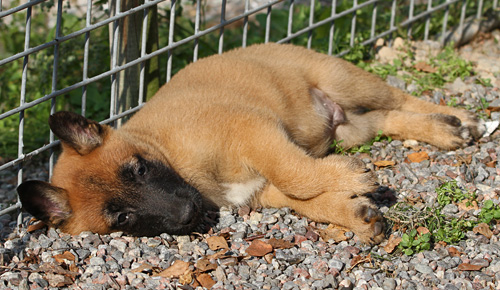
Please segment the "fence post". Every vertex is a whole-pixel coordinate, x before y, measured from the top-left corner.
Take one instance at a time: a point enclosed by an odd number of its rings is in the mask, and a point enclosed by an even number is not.
[[[113,29],[114,24],[110,24],[110,39],[117,37],[117,42],[110,41],[110,43],[116,43],[116,48],[111,47],[111,52],[116,54],[116,66],[120,66],[137,59],[141,56],[141,41],[143,17],[142,13],[135,13],[118,20],[118,29]],[[140,66],[136,65],[121,71],[116,74],[116,88],[114,92],[116,95],[116,102],[111,110],[119,114],[135,106],[139,103],[140,73]],[[144,89],[146,94],[146,98],[150,97],[158,90],[159,86],[158,58],[156,57],[147,61],[145,67]],[[157,6],[152,6],[149,10],[148,32],[147,33],[148,40],[146,46],[148,50],[156,50],[158,46],[157,11]],[[127,11],[142,4],[144,0],[110,0],[109,4],[111,17],[116,14],[116,1],[120,1],[120,11]],[[115,122],[117,127],[121,126],[127,118],[121,118]],[[117,36],[113,34],[118,32]]]

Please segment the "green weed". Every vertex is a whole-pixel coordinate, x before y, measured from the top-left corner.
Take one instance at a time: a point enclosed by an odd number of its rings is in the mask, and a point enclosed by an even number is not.
[[[465,199],[475,199],[475,195],[464,191],[458,186],[456,180],[443,183],[440,187],[436,188],[437,199],[440,209],[447,205],[452,203],[456,203],[460,202]]]
[[[337,154],[346,155],[344,154],[366,153],[370,153],[371,147],[375,142],[380,142],[386,140],[387,142],[391,142],[392,138],[388,136],[384,136],[382,130],[379,130],[376,137],[364,144],[359,146],[355,146],[347,149],[341,144],[345,141],[343,140],[334,140],[330,146],[330,147],[333,151],[333,153]]]
[[[342,146],[342,142],[343,144],[344,140],[333,140],[332,144],[330,145],[330,149],[332,149],[334,154],[346,155],[346,149]]]
[[[458,99],[455,97],[451,97],[449,101],[447,102],[447,106],[453,107],[457,107],[458,105]]]
[[[402,239],[399,246],[403,251],[406,255],[411,255],[416,252],[419,252],[425,250],[429,250],[431,246],[431,233],[419,234],[416,229],[413,229],[408,233],[403,234]]]
[[[492,200],[486,200],[483,204],[483,206],[479,215],[479,222],[489,224],[494,220],[500,220],[500,207],[499,205],[495,205]]]
[[[353,147],[348,149],[347,152],[351,154],[360,153],[370,153],[371,148],[374,143],[376,142],[380,142],[384,141],[391,142],[392,140],[393,139],[389,136],[384,136],[382,130],[379,130],[376,137],[370,141],[362,145]]]
[[[388,64],[380,64],[361,66],[366,70],[372,73],[376,74],[385,79],[389,75],[396,75],[398,71],[403,71],[406,73],[402,75],[403,80],[408,83],[415,83],[418,89],[411,94],[419,95],[424,91],[433,90],[437,88],[442,88],[445,84],[453,81],[457,78],[465,79],[464,78],[473,74],[472,68],[472,63],[461,58],[454,49],[453,45],[448,45],[436,56],[431,58],[426,62],[429,67],[429,71],[420,71],[415,67],[416,62],[410,53],[411,49],[406,49],[406,54],[399,59],[394,60],[392,65]]]
[[[465,191],[459,187],[455,181],[449,181],[444,183],[436,189],[437,199],[437,205],[433,207],[427,207],[422,210],[416,208],[406,202],[402,202],[395,205],[391,209],[386,215],[387,219],[397,224],[399,230],[403,232],[402,239],[398,246],[404,254],[411,255],[414,253],[429,249],[434,243],[443,242],[450,244],[455,244],[464,239],[466,232],[471,230],[480,223],[485,223],[490,225],[494,222],[500,219],[500,206],[495,204],[490,199],[484,202],[479,215],[477,219],[473,218],[456,217],[448,216],[442,213],[443,208],[448,205],[467,201],[466,205],[469,206],[472,202],[476,202],[476,194]],[[428,230],[419,232],[417,228],[424,228]]]
[[[478,78],[475,80],[476,84],[477,84],[487,87],[493,87],[492,82],[491,84],[491,79],[487,78]]]

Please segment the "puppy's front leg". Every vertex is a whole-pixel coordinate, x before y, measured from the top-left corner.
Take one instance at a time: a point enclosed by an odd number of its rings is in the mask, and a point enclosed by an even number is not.
[[[316,221],[331,223],[343,226],[351,230],[364,242],[370,244],[378,244],[385,238],[385,224],[382,216],[375,205],[365,196],[352,196],[350,197],[330,192],[308,200],[299,200],[291,198],[277,189],[274,185],[268,184],[261,193],[257,196],[257,202],[264,207],[289,207],[293,209],[297,212]]]
[[[332,155],[322,158],[314,158],[308,155],[305,150],[293,143],[284,130],[275,124],[266,123],[259,126],[254,126],[244,131],[247,142],[241,142],[237,151],[240,158],[245,161],[245,166],[251,168],[265,178],[288,197],[300,200],[307,200],[327,193],[331,196],[340,198],[366,194],[375,191],[378,186],[376,178],[372,171],[366,170],[364,163],[358,159],[337,155]],[[248,136],[256,136],[249,140]]]

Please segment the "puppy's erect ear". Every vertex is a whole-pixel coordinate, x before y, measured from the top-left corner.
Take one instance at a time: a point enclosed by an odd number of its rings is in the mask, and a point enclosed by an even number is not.
[[[42,221],[47,225],[56,227],[63,223],[71,214],[71,208],[68,201],[66,191],[61,188],[53,186],[46,182],[34,180],[32,181],[27,181],[18,186],[17,191],[21,201],[23,209],[24,209],[36,218]]]
[[[82,155],[88,154],[103,143],[104,138],[110,129],[107,125],[101,125],[95,121],[91,120],[72,112],[57,112],[49,117],[49,126],[54,133],[63,143],[63,145],[68,145]]]

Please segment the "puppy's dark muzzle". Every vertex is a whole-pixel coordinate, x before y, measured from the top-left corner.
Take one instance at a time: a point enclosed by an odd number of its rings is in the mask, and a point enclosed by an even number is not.
[[[190,224],[196,219],[198,210],[196,205],[191,201],[189,201],[185,204],[184,209],[179,217],[179,224],[185,225],[189,225]]]

